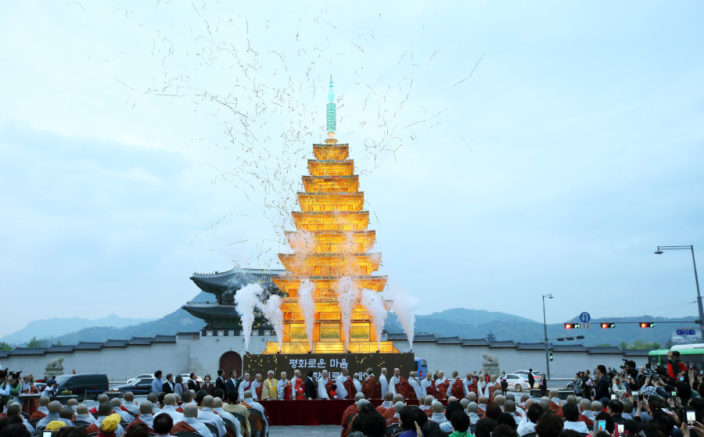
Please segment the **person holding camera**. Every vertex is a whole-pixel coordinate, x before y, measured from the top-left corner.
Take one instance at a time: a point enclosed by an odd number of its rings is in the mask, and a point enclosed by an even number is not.
[[[687,377],[687,366],[681,361],[680,356],[680,352],[675,350],[668,351],[667,374],[670,384],[675,385],[679,381],[684,381]]]

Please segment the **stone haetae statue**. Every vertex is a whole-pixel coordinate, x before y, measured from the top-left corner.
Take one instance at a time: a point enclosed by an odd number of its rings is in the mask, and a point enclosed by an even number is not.
[[[492,354],[482,354],[483,360],[482,365],[484,372],[489,374],[489,375],[498,377],[500,372],[499,368],[499,364],[498,357]]]
[[[53,377],[64,374],[63,362],[64,358],[60,357],[55,359],[48,362],[45,368],[45,373],[47,377]]]

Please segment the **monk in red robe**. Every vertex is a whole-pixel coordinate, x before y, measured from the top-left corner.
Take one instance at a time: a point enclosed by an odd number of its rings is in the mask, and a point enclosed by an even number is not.
[[[437,399],[441,401],[446,400],[447,400],[447,394],[450,384],[449,380],[443,378],[442,382],[439,383],[438,384],[436,380],[437,395]]]
[[[38,394],[39,392],[34,384],[33,375],[30,374],[25,376],[20,393],[21,394]],[[27,399],[23,401],[22,412],[28,415],[30,415],[36,411],[39,405],[38,398],[33,398],[31,399]]]
[[[362,390],[364,394],[366,399],[381,399],[381,386],[379,382],[373,373],[371,368],[366,371],[368,375],[366,380],[364,381]]]
[[[355,396],[357,392],[351,376],[347,375],[347,376],[343,384],[346,392],[347,392],[347,395],[345,399],[354,399]]]
[[[395,385],[396,393],[402,394],[405,400],[417,400],[417,395],[416,397],[415,391],[408,382],[408,380],[402,376],[399,377],[399,382]]]
[[[423,381],[421,381],[421,386],[427,396],[428,395],[432,396],[437,399],[437,392],[435,382],[430,373],[428,373]]]
[[[341,433],[341,437],[346,437],[349,432],[352,423],[357,414],[359,414],[359,409],[355,403],[350,405],[343,411],[341,423],[342,428]]]
[[[197,432],[192,426],[183,421],[180,421],[174,425],[170,432],[171,435],[175,435],[180,432],[198,433]]]
[[[135,428],[135,425],[141,423],[145,425],[150,433],[154,433],[154,431],[149,425],[144,422],[138,417],[137,417],[129,424],[125,430],[126,433],[129,429],[131,432],[131,428]]]
[[[452,396],[456,397],[457,399],[461,399],[465,397],[463,381],[458,377],[457,371],[453,371],[453,374],[452,374],[454,381],[451,386],[450,391]]]
[[[39,397],[39,405],[38,409],[31,414],[28,420],[33,423],[47,416],[48,410],[47,408],[50,401],[50,398],[46,396]]]
[[[299,400],[304,400],[305,398],[305,383],[300,377],[296,379],[294,390],[295,390],[296,399]]]
[[[476,376],[470,375],[468,373],[468,378],[470,381],[468,385],[468,390],[478,395],[478,381]]]

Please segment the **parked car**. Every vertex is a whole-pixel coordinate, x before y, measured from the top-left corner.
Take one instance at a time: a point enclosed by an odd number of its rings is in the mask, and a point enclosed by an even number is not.
[[[151,389],[151,385],[155,378],[152,376],[146,375],[145,377],[137,378],[132,378],[128,383],[114,387],[111,391],[117,391],[122,392],[131,391],[137,394],[141,394],[148,393]]]
[[[508,386],[508,390],[520,392],[524,390],[529,390],[531,388],[526,375],[516,373],[512,374],[508,374],[505,376]]]
[[[93,398],[97,399],[98,394],[109,390],[109,385],[108,378],[106,374],[74,374],[70,375],[62,375],[56,377],[57,386],[54,392],[58,395],[68,393],[78,395],[84,398]]]
[[[540,380],[543,374],[542,372],[533,370],[535,371],[532,372],[534,379],[534,388],[538,387],[539,383]],[[529,372],[528,370],[519,370],[512,373],[520,375],[524,377],[527,381]]]
[[[131,378],[126,381],[126,384],[134,384],[138,382],[139,380],[147,378],[154,378],[154,375],[152,374],[141,374],[133,378]]]

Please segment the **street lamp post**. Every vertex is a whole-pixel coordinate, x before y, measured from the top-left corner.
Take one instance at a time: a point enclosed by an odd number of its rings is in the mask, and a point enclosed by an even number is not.
[[[697,299],[699,318],[698,323],[700,326],[700,331],[702,340],[704,340],[704,310],[702,304],[702,298],[700,292],[697,269],[693,245],[680,245],[678,246],[658,246],[654,254],[658,255],[662,254],[666,250],[690,250],[693,264],[695,282],[697,293]]]
[[[544,329],[544,340],[546,360],[546,372],[547,379],[548,381],[550,378],[549,351],[549,346],[547,334],[546,313],[545,305],[545,301],[546,297],[550,299],[554,299],[553,298],[552,294],[543,294],[542,297]]]

